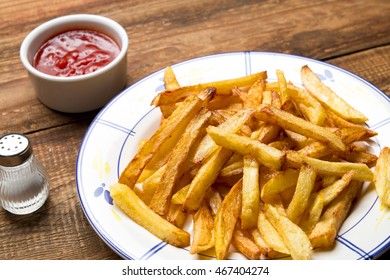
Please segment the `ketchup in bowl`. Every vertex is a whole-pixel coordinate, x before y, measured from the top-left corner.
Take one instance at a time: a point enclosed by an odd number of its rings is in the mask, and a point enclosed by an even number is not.
[[[90,30],[71,30],[59,34],[51,38],[42,45],[38,50],[33,61],[33,66],[38,70],[49,75],[67,77],[74,76],[78,76],[94,72],[110,63],[120,53],[120,49],[117,43],[108,36],[102,33]]]

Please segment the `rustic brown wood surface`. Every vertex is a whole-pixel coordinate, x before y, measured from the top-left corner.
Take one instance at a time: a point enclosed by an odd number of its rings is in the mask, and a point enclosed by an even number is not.
[[[81,208],[77,194],[75,178],[75,165],[79,147],[86,131],[97,111],[80,114],[64,114],[50,110],[40,103],[35,96],[26,72],[19,59],[19,48],[24,37],[39,24],[58,16],[79,13],[97,14],[109,17],[121,24],[127,31],[130,41],[128,53],[128,85],[168,65],[196,57],[224,52],[241,51],[271,51],[306,56],[336,65],[354,73],[370,82],[390,96],[390,2],[381,0],[342,1],[280,0],[256,1],[220,0],[178,1],[158,0],[146,1],[142,0],[122,1],[92,0],[45,1],[39,0],[0,0],[0,134],[11,132],[25,132],[32,141],[37,158],[46,166],[51,179],[51,188],[49,200],[38,212],[25,216],[15,216],[0,208],[0,259],[117,259],[121,258],[101,240],[90,225]],[[390,259],[387,252],[381,259]]]

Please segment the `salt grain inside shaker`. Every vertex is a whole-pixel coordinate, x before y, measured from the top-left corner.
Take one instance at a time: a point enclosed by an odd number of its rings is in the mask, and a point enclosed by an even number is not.
[[[49,192],[49,178],[47,173],[43,166],[36,160],[29,140],[24,134],[8,134],[0,137],[0,205],[6,210],[14,214],[28,214],[33,212],[41,207],[47,199]]]

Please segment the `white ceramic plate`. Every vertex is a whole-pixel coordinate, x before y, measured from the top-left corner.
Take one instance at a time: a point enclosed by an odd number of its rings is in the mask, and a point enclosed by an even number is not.
[[[126,217],[117,207],[113,206],[109,193],[109,186],[117,181],[121,172],[135,154],[139,141],[150,136],[158,126],[161,115],[159,109],[150,106],[151,101],[156,94],[163,89],[163,68],[126,89],[101,110],[90,126],[81,145],[77,162],[77,188],[82,207],[89,221],[99,236],[116,252],[125,259],[202,259],[213,258],[212,254],[190,255],[188,249],[175,248],[161,241]],[[264,70],[268,71],[268,81],[276,81],[275,70],[280,69],[284,71],[287,80],[301,87],[300,68],[306,64],[329,86],[348,102],[366,115],[369,119],[367,125],[378,133],[371,145],[372,152],[378,155],[384,145],[390,146],[390,103],[386,95],[369,83],[355,75],[332,65],[302,57],[273,53],[249,52],[240,52],[207,56],[183,62],[172,66],[180,85],[188,85],[197,83],[238,77]],[[352,212],[343,225],[338,235],[335,249],[328,251],[316,251],[313,255],[313,259],[375,259],[390,247],[390,215],[389,210],[381,206],[373,188],[366,186]],[[232,259],[241,259],[241,255],[233,252],[228,258]],[[191,224],[186,228],[191,232]]]

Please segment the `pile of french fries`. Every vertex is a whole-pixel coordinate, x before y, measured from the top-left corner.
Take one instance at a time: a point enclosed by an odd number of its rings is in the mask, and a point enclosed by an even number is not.
[[[267,71],[239,78],[187,86],[180,86],[171,67],[167,67],[164,73],[165,90],[155,97],[152,104],[159,107],[162,113],[161,125],[152,136],[141,143],[138,152],[123,171],[117,183],[111,186],[110,192],[115,204],[135,222],[165,242],[178,247],[189,247],[190,254],[213,252],[217,259],[226,259],[234,249],[250,259],[271,259],[285,257],[296,259],[311,259],[314,248],[330,249],[334,246],[336,235],[347,216],[364,182],[373,182],[383,205],[390,206],[390,148],[384,147],[378,157],[368,152],[369,140],[377,134],[363,124],[368,120],[362,113],[352,107],[321,81],[307,65],[301,67],[301,77],[304,87],[299,87],[287,81],[283,71],[276,70],[277,82],[267,82]],[[183,229],[186,219],[192,219],[193,227],[191,234]]]

